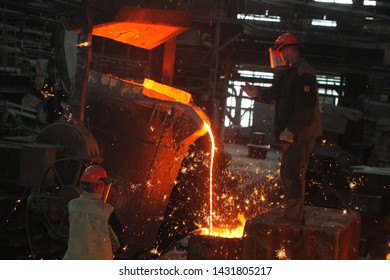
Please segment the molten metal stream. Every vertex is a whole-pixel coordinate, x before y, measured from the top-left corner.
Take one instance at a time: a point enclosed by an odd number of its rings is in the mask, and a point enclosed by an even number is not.
[[[210,209],[209,216],[209,234],[212,235],[213,231],[213,183],[213,166],[215,150],[215,143],[213,134],[211,128],[208,123],[204,122],[204,125],[208,132],[209,133],[212,144],[211,151],[210,168],[209,193],[209,205]]]

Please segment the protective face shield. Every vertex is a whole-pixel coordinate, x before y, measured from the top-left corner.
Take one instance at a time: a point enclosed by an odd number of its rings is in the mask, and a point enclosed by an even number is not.
[[[271,47],[268,51],[270,60],[270,67],[273,68],[279,67],[286,66],[286,65],[283,60],[281,56],[281,53],[276,51]]]
[[[115,182],[113,179],[109,178],[105,177],[107,178],[99,178],[100,182],[101,181],[105,184],[104,189],[102,193],[102,198],[101,198],[103,202],[107,202],[107,199],[111,189],[112,184]]]
[[[286,46],[289,45],[297,45],[300,43],[299,42],[295,35],[288,33],[286,33],[280,36],[275,40],[274,47],[270,48],[269,47],[270,63],[271,68],[279,67],[282,66],[286,66],[286,65],[283,58],[282,57],[281,49]]]

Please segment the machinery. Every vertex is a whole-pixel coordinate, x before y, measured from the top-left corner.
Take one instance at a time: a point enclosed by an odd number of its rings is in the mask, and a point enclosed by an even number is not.
[[[56,254],[61,254],[68,235],[67,210],[67,205],[70,200],[80,195],[81,191],[78,187],[79,179],[85,167],[91,162],[100,163],[102,159],[99,154],[98,146],[95,139],[87,129],[65,123],[59,122],[48,126],[39,133],[34,142],[28,137],[19,137],[19,143],[12,136],[2,141],[2,154],[15,160],[10,162],[7,158],[2,158],[1,164],[4,169],[2,186],[1,190],[3,202],[1,212],[2,221],[1,230],[2,258],[13,258],[60,257]],[[12,180],[9,176],[11,171],[19,177]],[[45,246],[54,246],[54,248],[45,248]],[[53,239],[53,243],[47,241]],[[3,178],[8,175],[7,179]]]
[[[210,122],[203,111],[195,106],[190,94],[171,87],[175,54],[175,37],[191,25],[192,15],[182,11],[159,10],[116,6],[120,1],[84,1],[103,4],[93,6],[93,16],[85,9],[83,19],[61,18],[61,22],[68,31],[63,34],[65,43],[55,55],[62,60],[54,70],[75,78],[74,89],[65,82],[52,79],[56,73],[47,76],[48,66],[54,61],[40,58],[33,61],[14,59],[27,65],[30,71],[36,70],[34,82],[28,75],[1,75],[0,126],[0,259],[61,259],[67,247],[67,202],[80,195],[79,180],[84,168],[91,163],[101,164],[116,181],[107,201],[114,206],[123,230],[123,251],[119,258],[148,258],[152,248],[162,249],[195,228],[194,224],[206,216],[202,208],[207,204],[208,156],[210,144],[202,122]],[[346,170],[336,163],[342,158],[339,153],[317,150],[317,155],[321,155],[312,166],[312,171],[307,200],[314,205],[333,208],[350,207],[367,209],[367,232],[372,234],[371,225],[376,226],[379,219],[388,218],[388,181],[370,189],[365,181],[355,188],[345,187]],[[92,35],[103,37],[148,50],[164,45],[164,50],[145,55],[158,69],[144,69],[141,61],[118,61],[125,67],[137,69],[126,73],[135,80],[127,80],[105,73],[90,70],[89,66],[94,63],[91,53]],[[17,49],[17,29],[11,26],[3,27],[3,35],[15,35],[7,43],[16,43],[2,57],[11,60],[11,51]],[[45,39],[38,43],[40,51],[52,41],[45,32],[31,31],[31,37],[41,35]],[[217,101],[211,98],[206,109],[215,121]],[[157,79],[161,84],[143,78],[153,76],[150,72],[158,72]],[[101,69],[110,69],[109,62],[101,55],[100,60],[107,64]],[[56,84],[59,90],[53,95],[48,88]],[[332,187],[337,186],[337,194],[344,194],[341,201]],[[14,67],[5,66],[5,70],[17,68],[16,61]],[[357,170],[356,181],[360,178],[361,170]],[[352,191],[354,202],[348,205]],[[374,239],[378,236],[367,236],[367,240]],[[349,158],[344,165],[350,167]],[[12,88],[12,95],[5,91]],[[217,156],[223,156],[221,149]],[[385,232],[381,227],[377,232]]]
[[[206,133],[203,122],[210,122],[204,111],[194,105],[189,93],[146,79],[143,84],[89,70],[91,48],[78,47],[75,89],[70,100],[71,112],[64,112],[65,117],[50,124],[39,123],[38,129],[22,135],[3,137],[0,144],[1,154],[0,163],[2,167],[0,196],[2,201],[0,208],[0,258],[9,259],[41,258],[48,259],[61,258],[66,250],[68,229],[67,216],[67,205],[70,200],[80,195],[79,180],[84,168],[90,164],[102,164],[110,176],[116,179],[116,184],[112,187],[108,202],[113,205],[123,228],[123,244],[122,258],[137,258],[168,237],[161,229],[170,230],[167,224],[175,219],[172,213],[178,209],[182,194],[175,193],[174,201],[170,199],[172,191],[184,182],[179,177],[180,170],[191,144]],[[187,13],[122,7],[112,22],[94,25],[94,19],[81,26],[79,38],[91,38],[92,34],[102,36],[108,34],[118,40],[149,49],[166,42],[162,79],[168,84],[172,82],[174,45],[170,40],[190,26],[192,16]],[[199,200],[193,207],[200,208],[202,188],[206,182],[199,182],[199,188],[192,182],[196,190],[185,189],[184,195],[192,195]],[[132,29],[140,28],[136,36],[115,36],[121,33],[119,26]],[[5,103],[2,117],[9,113],[9,104]],[[191,227],[191,222],[187,219],[184,227]],[[160,36],[150,36],[151,32]],[[24,110],[18,106],[19,113]],[[85,16],[88,20],[88,8]],[[191,158],[186,163],[191,164]]]

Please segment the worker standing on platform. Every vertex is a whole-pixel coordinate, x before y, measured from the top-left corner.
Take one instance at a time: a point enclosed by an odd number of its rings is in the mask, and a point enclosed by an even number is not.
[[[273,48],[269,48],[271,67],[283,66],[287,68],[280,75],[278,82],[270,89],[261,89],[248,84],[242,87],[243,91],[251,98],[261,103],[275,104],[275,117],[274,130],[276,140],[282,143],[282,156],[280,170],[285,202],[280,210],[281,215],[280,222],[295,223],[304,222],[305,175],[307,170],[310,153],[314,145],[316,138],[322,136],[322,128],[319,105],[318,89],[315,71],[301,54],[298,40],[294,34],[286,33],[277,38]]]
[[[81,178],[81,183],[84,190],[83,194],[78,198],[71,200],[68,205],[70,230],[69,233],[68,248],[63,259],[79,260],[84,259],[84,260],[113,259],[114,253],[119,247],[119,242],[117,236],[108,222],[113,213],[114,207],[107,203],[106,200],[109,193],[112,181],[107,175],[105,169],[97,165],[92,165],[86,168]]]

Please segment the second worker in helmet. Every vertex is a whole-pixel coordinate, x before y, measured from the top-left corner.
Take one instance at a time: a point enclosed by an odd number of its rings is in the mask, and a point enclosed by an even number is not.
[[[85,170],[81,178],[81,183],[84,191],[81,196],[70,201],[68,205],[70,230],[69,231],[68,248],[63,259],[68,260],[112,260],[115,252],[119,249],[120,245],[118,238],[119,232],[115,233],[110,223],[111,219],[116,218],[114,211],[114,207],[107,203],[106,200],[112,183],[112,179],[108,178],[105,169],[98,165],[90,165]]]

